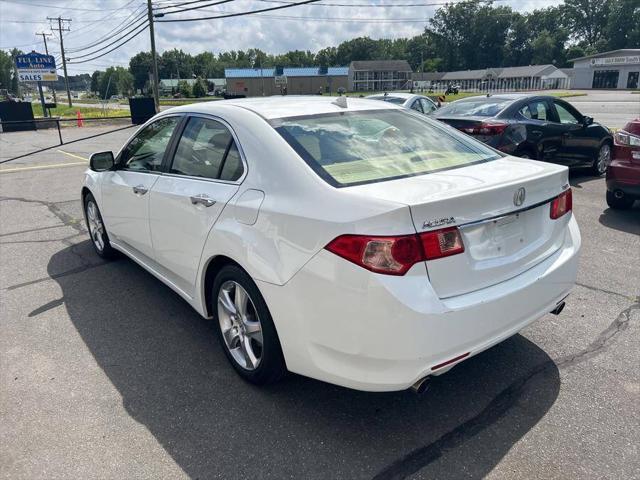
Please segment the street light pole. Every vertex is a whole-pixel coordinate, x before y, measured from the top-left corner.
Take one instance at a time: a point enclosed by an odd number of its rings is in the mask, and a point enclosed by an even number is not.
[[[160,111],[159,110],[159,81],[157,61],[155,41],[154,28],[154,20],[152,8],[152,0],[147,0],[148,13],[148,17],[150,33],[150,38],[152,58],[153,74],[153,95],[156,112]]]

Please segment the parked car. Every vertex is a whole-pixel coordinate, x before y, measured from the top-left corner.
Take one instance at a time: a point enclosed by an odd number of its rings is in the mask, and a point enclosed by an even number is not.
[[[607,191],[606,200],[609,207],[616,209],[627,209],[632,207],[635,200],[640,200],[640,117],[626,124],[624,128],[614,135],[613,159],[607,169],[606,176]]]
[[[548,312],[559,313],[575,281],[581,240],[572,205],[567,168],[504,155],[428,117],[401,108],[392,103],[342,97],[296,96],[240,99],[194,104],[160,112],[137,131],[117,154],[106,152],[92,154],[82,190],[82,202],[92,243],[98,256],[110,257],[117,251],[126,254],[178,293],[203,316],[212,319],[228,361],[243,378],[258,385],[275,381],[289,371],[347,387],[370,391],[423,390],[429,378],[511,336]]]
[[[382,95],[375,95],[367,96],[368,99],[385,101],[411,109],[420,112],[418,113],[430,114],[434,112],[438,109],[438,105],[428,97],[421,95],[394,92],[392,93],[386,93]]]
[[[493,95],[468,97],[445,105],[437,111],[434,117],[503,152],[524,158],[531,158],[571,166],[589,166],[594,175],[603,175],[611,158],[612,134],[606,127],[594,122],[592,118],[583,115],[571,105],[561,99],[550,96],[523,94],[500,94]]]

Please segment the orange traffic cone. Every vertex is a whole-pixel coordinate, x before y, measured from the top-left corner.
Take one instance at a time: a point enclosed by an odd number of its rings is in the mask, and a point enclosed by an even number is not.
[[[77,114],[77,126],[79,127],[83,127],[83,118],[81,113],[78,109]]]

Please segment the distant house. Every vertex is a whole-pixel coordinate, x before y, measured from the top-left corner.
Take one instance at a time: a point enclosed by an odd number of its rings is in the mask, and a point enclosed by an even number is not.
[[[368,91],[377,92],[407,89],[411,89],[412,73],[412,69],[406,60],[377,60],[375,61],[352,61],[349,67],[348,89],[351,91]]]
[[[341,88],[346,90],[347,86],[348,67],[286,67],[284,68],[239,68],[225,69],[228,93],[250,96],[270,96],[284,93],[302,95],[306,94],[335,93]]]
[[[553,65],[537,65],[497,68],[492,68],[447,72],[439,79],[447,85],[454,84],[459,85],[463,90],[470,89],[511,89],[515,90],[528,89],[569,88],[570,82],[568,75]]]

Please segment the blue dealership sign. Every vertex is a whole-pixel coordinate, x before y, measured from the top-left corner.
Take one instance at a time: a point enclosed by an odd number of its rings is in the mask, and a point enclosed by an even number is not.
[[[20,81],[57,81],[57,76],[55,58],[51,55],[41,54],[34,51],[30,53],[16,56],[16,66]]]

